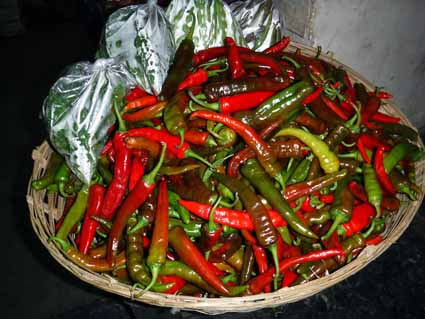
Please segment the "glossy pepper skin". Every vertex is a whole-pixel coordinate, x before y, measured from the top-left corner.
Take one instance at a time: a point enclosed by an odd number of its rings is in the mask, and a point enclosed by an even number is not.
[[[347,222],[341,225],[338,229],[338,233],[341,235],[345,235],[346,237],[350,237],[358,233],[367,227],[368,227],[372,219],[376,214],[374,207],[368,203],[363,203],[353,208],[351,219]]]
[[[79,249],[83,254],[87,254],[92,242],[95,235],[98,224],[98,222],[92,219],[91,216],[99,214],[105,192],[105,188],[100,184],[94,184],[90,186],[88,198],[87,211],[86,211],[81,231],[81,235],[79,243]]]
[[[113,256],[118,248],[118,244],[122,235],[122,233],[126,225],[129,218],[134,211],[145,202],[149,195],[154,189],[156,185],[155,178],[163,161],[165,152],[165,145],[163,147],[160,159],[154,169],[150,173],[146,175],[137,183],[135,187],[127,196],[118,210],[111,230],[109,234],[107,259],[111,264],[113,261]]]
[[[364,163],[362,167],[363,173],[363,177],[366,191],[369,203],[371,203],[375,208],[377,213],[376,217],[380,217],[381,213],[381,203],[383,196],[383,192],[381,187],[378,181],[374,168],[370,164]]]
[[[212,272],[207,262],[204,257],[198,249],[187,236],[184,231],[181,227],[177,226],[169,231],[169,242],[170,244],[184,263],[190,267],[200,275],[203,279],[220,293],[225,295],[229,295],[229,290],[221,281],[219,277]]]
[[[164,110],[163,115],[163,119],[166,128],[171,134],[176,135],[180,135],[188,129],[187,124],[183,113],[189,101],[189,97],[187,95],[185,91],[180,91],[171,98],[168,102]]]
[[[274,187],[273,182],[255,159],[249,159],[241,169],[242,173],[259,192],[261,195],[265,197],[272,207],[278,211],[287,222],[292,229],[305,236],[311,238],[317,238],[317,236],[306,226],[302,223],[294,213],[292,209],[282,196],[278,190]]]

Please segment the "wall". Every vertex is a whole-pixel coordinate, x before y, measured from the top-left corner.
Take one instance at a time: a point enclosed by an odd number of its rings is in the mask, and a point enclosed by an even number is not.
[[[425,0],[371,0],[317,0],[313,3],[315,14],[313,21],[313,46],[321,45],[325,53],[328,49],[334,53],[336,59],[350,66],[378,86],[382,86],[394,95],[396,103],[422,133],[425,134]]]

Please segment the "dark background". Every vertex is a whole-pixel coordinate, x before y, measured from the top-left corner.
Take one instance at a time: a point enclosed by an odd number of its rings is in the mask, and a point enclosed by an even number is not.
[[[102,25],[108,13],[95,1],[20,1],[22,29],[1,39],[1,104],[4,136],[3,143],[1,178],[2,225],[1,238],[5,253],[1,261],[3,280],[0,292],[0,298],[3,309],[1,318],[123,318],[205,318],[201,314],[186,312],[171,313],[169,309],[150,306],[134,302],[112,294],[104,292],[81,281],[68,272],[52,258],[41,244],[31,228],[25,196],[27,184],[32,168],[31,151],[47,137],[38,115],[44,98],[64,67],[72,63],[93,58]],[[425,318],[425,275],[424,271],[425,255],[425,207],[423,205],[408,229],[396,243],[375,261],[357,274],[317,295],[292,304],[245,314],[222,315],[217,318],[356,318],[367,315],[373,318]]]

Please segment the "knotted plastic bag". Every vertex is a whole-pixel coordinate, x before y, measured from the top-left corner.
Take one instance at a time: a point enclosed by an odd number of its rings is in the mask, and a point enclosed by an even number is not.
[[[239,24],[248,47],[257,51],[263,51],[280,40],[282,36],[281,33],[282,18],[279,13],[272,0],[249,0],[247,1],[237,1],[230,4],[230,6],[233,15]]]
[[[220,0],[173,0],[167,8],[166,15],[173,27],[173,33],[175,41],[177,47],[190,31],[193,21],[194,25],[193,41],[195,45],[195,51],[217,46],[223,46],[225,37],[232,37],[238,45],[246,45],[243,36],[238,24],[232,15],[229,6]]]
[[[151,94],[158,95],[161,90],[162,85],[167,75],[168,69],[172,62],[175,51],[174,38],[171,30],[171,26],[166,17],[163,9],[156,4],[156,1],[151,0],[145,4],[137,5],[133,5],[121,8],[114,12],[108,19],[106,23],[100,51],[108,57],[122,57],[129,69],[134,75],[138,84]]]
[[[63,76],[58,79],[52,87],[42,106],[42,116],[48,130],[52,146],[63,156],[74,174],[84,183],[89,184],[96,167],[98,157],[106,141],[108,130],[115,122],[115,118],[112,108],[112,99],[114,90],[119,87],[128,88],[136,85],[135,79],[127,68],[125,64],[116,59],[99,59],[93,64],[89,62],[79,62],[68,67]]]

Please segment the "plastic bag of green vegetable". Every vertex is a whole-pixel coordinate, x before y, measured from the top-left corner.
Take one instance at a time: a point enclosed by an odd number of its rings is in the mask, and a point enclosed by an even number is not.
[[[125,65],[118,60],[119,59],[99,59],[93,64],[89,62],[80,62],[70,66],[51,88],[47,97],[44,101],[42,109],[42,116],[47,127],[52,145],[65,159],[72,172],[82,181],[88,185],[95,170],[98,156],[106,141],[108,129],[115,123],[115,118],[111,108],[114,89],[120,86],[129,88],[136,85],[136,81]]]

